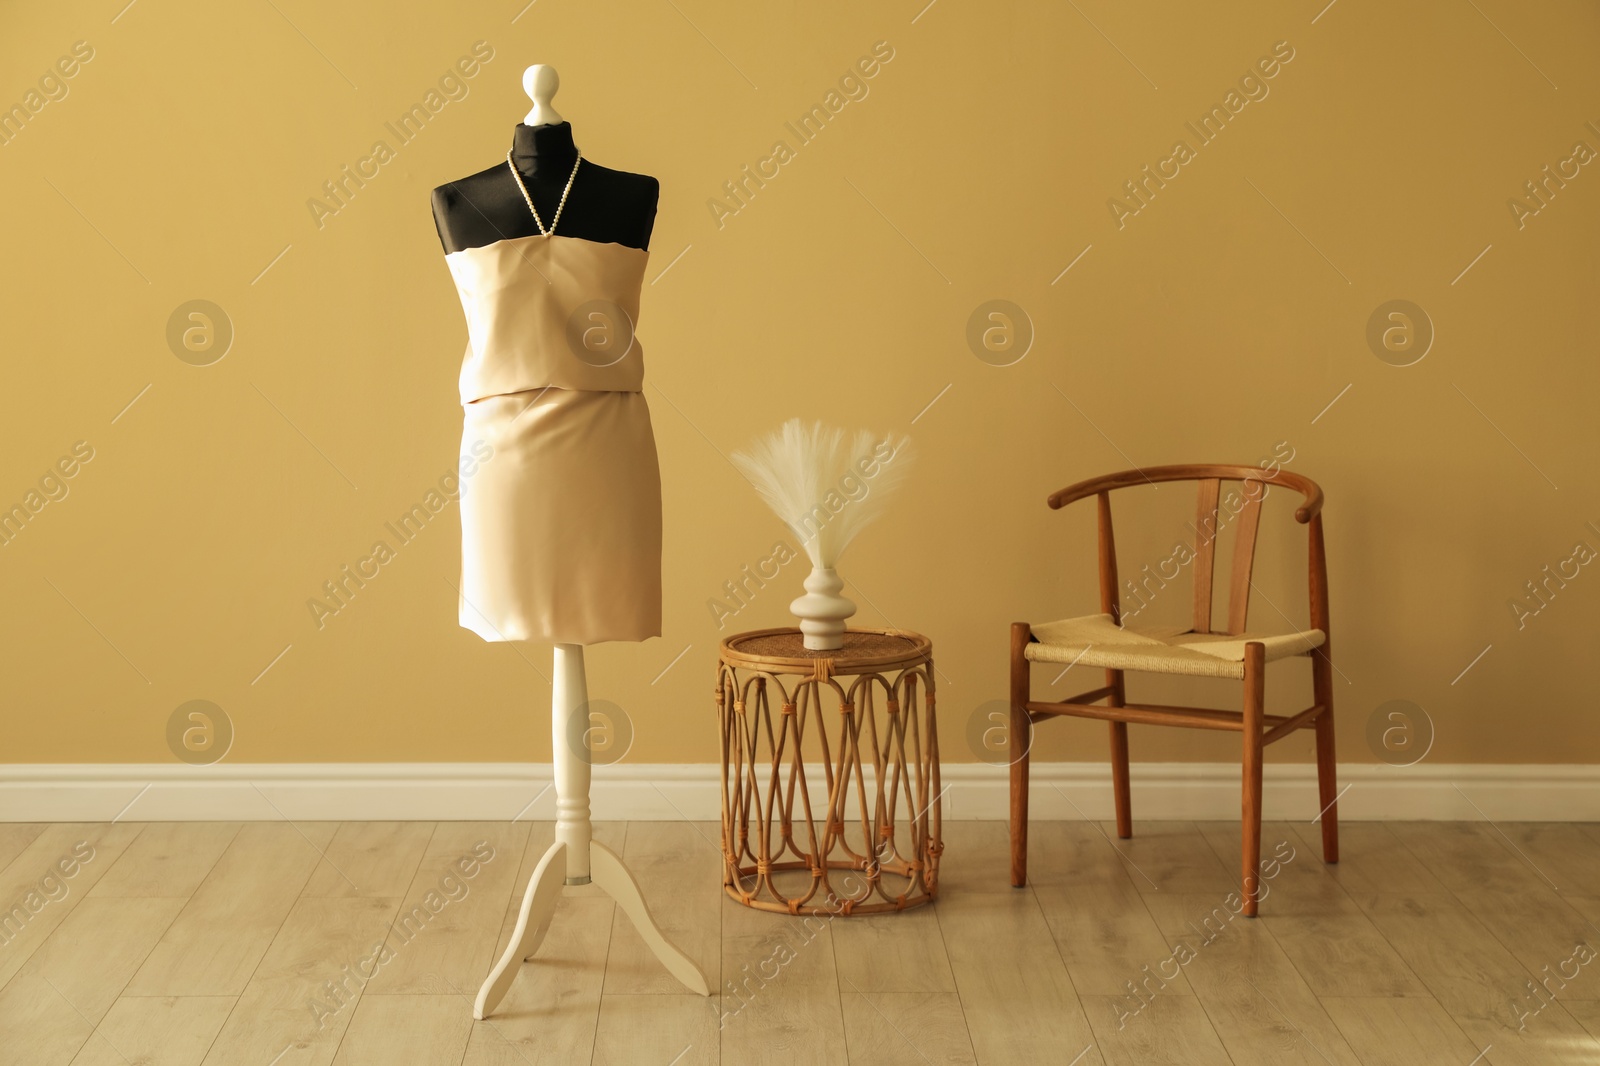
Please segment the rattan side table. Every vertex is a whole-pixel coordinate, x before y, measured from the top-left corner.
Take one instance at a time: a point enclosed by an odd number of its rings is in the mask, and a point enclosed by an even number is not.
[[[838,651],[807,651],[798,628],[782,628],[735,634],[721,642],[716,691],[722,755],[722,843],[725,892],[747,907],[796,915],[842,915],[892,912],[926,904],[936,897],[942,811],[931,641],[919,634],[901,630],[848,630]],[[811,787],[820,766],[826,799],[814,800]]]

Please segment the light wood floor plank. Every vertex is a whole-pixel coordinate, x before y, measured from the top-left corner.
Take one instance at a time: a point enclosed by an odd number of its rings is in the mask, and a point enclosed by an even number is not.
[[[722,1062],[768,1066],[832,1066],[849,1061],[838,990],[795,984],[769,994],[760,994],[734,1003],[724,996],[722,1010],[729,1013],[722,1020],[720,1051]]]
[[[531,1037],[515,1041],[505,1033],[493,1018],[482,1022],[476,1022],[469,1036],[468,1049],[462,1061],[462,1066],[538,1066],[538,1041]]]
[[[1139,967],[1166,958],[1171,948],[1145,907],[1144,894],[1132,883],[1147,876],[1122,856],[1120,842],[1097,821],[1040,822],[1031,832],[1029,882],[1048,922],[1078,995],[1125,995],[1127,982],[1140,977]],[[1173,994],[1191,994],[1181,974],[1171,983]]]
[[[753,910],[724,897],[721,904],[723,992],[731,994],[758,993],[766,984],[775,982],[787,987],[798,985],[839,991],[833,936],[836,928],[854,919],[831,915],[793,917]]]
[[[1481,891],[1509,894],[1549,887],[1544,876],[1521,858],[1509,844],[1506,837],[1493,826],[1482,822],[1396,822],[1389,825],[1395,836],[1451,891]]]
[[[937,912],[976,1056],[981,1064],[1055,1061],[1064,1049],[1075,1055],[1077,1048],[1092,1045],[1094,1036],[1034,895],[1028,890],[1009,890],[1005,893],[957,894],[938,905]],[[1101,1063],[1099,1052],[1091,1049],[1083,1064]]]
[[[1600,1045],[1557,1003],[1543,1008],[1533,1019],[1519,1017],[1519,1004],[1533,1005],[1532,993],[1525,990],[1533,976],[1451,895],[1408,896],[1378,895],[1358,898],[1358,902],[1476,1047],[1493,1046],[1489,1059],[1498,1066],[1563,1066],[1600,1061]]]
[[[1564,1004],[1565,1009],[1577,1020],[1582,1024],[1591,1036],[1600,1041],[1600,1001],[1589,1000],[1587,1001],[1572,1001]]]
[[[1320,840],[1315,847],[1308,846],[1293,823],[1263,822],[1260,913],[1276,916],[1344,914],[1360,914],[1359,909],[1343,887],[1329,874],[1333,867],[1321,861]],[[1241,826],[1235,823],[1205,823],[1200,830],[1220,861],[1238,866],[1241,852]]]
[[[1128,859],[1124,849],[1128,842],[1116,838],[1113,830],[1108,832],[1103,823],[1092,821],[1054,821],[1037,823],[1030,828],[1028,881],[1035,887],[1091,888],[1108,883],[1119,884],[1146,877]],[[1003,884],[1007,884],[1008,865],[1001,865],[990,872]],[[1006,826],[1001,822],[998,839],[1005,840]],[[1146,887],[1153,888],[1155,884],[1147,880]]]
[[[1337,915],[1324,918],[1312,916],[1288,917],[1262,916],[1261,920],[1317,996],[1381,995],[1398,996],[1427,996],[1428,989],[1365,914],[1357,916]]]
[[[432,822],[347,822],[340,825],[302,894],[308,896],[404,898],[436,828]]]
[[[1446,891],[1445,887],[1409,849],[1395,836],[1388,822],[1349,822],[1340,824],[1341,862],[1323,866],[1324,873],[1352,895],[1377,893],[1426,894]],[[1320,857],[1321,826],[1306,822],[1294,823],[1294,829],[1305,846],[1301,854]]]
[[[140,833],[143,826],[126,824],[62,823],[49,826],[36,836],[0,875],[0,987],[10,980],[66,917],[75,909]]]
[[[688,993],[606,994],[601,999],[592,1066],[634,1066],[639,1063],[681,1066],[716,1066],[721,1060],[716,1001]]]
[[[1232,906],[1204,896],[1150,896],[1148,904],[1170,942],[1189,949],[1175,957],[1227,1051],[1239,1066],[1303,1063],[1313,1066],[1360,1066],[1359,1062],[1265,922],[1233,915]],[[1157,979],[1174,970],[1172,963],[1153,968]],[[1124,1009],[1135,1009],[1138,1001],[1125,998]]]
[[[472,1026],[471,1014],[459,997],[452,995],[366,995],[361,998],[339,1045],[332,1066],[393,1066],[398,1063],[458,1064],[464,1055]]]
[[[1120,883],[1112,882],[1093,888],[1072,888],[1061,886],[1035,886],[1033,891],[1046,918],[1077,995],[1114,996],[1127,994],[1127,984],[1144,979],[1143,966],[1154,966],[1171,955],[1172,945],[1151,916],[1143,896],[1125,876]],[[1173,979],[1167,982],[1169,995],[1193,995],[1181,970],[1175,970]]]
[[[1300,982],[1275,983],[1259,973],[1253,980],[1204,989],[1197,996],[1236,1066],[1364,1066],[1361,1061],[1318,1000]]]
[[[1584,917],[1590,924],[1591,930],[1600,930],[1600,886],[1584,886],[1597,894],[1590,896],[1577,896],[1563,893],[1562,898],[1571,907]],[[1600,944],[1591,940],[1591,945],[1600,950]],[[1600,939],[1600,933],[1597,933],[1597,939]]]
[[[94,1035],[94,1025],[43,978],[18,973],[0,993],[0,1042],[0,1066],[64,1066]]]
[[[1157,996],[1139,1013],[1130,1017],[1122,1017],[1119,998],[1087,996],[1082,1000],[1093,1024],[1098,1043],[1096,1048],[1110,1066],[1231,1066],[1232,1061],[1223,1047],[1204,1010],[1195,997]],[[1077,1051],[1075,1041],[1062,1041],[1058,1061],[1064,1061]]]
[[[856,993],[847,991],[840,997],[850,1061],[878,1066],[974,1066],[976,1061],[959,999],[956,993]]]
[[[252,975],[204,1061],[207,1066],[223,1066],[272,1061],[281,1054],[280,1066],[330,1063],[376,966],[380,974],[394,962],[385,962],[380,950],[396,910],[396,900],[309,898],[296,901]]]
[[[285,919],[336,828],[336,823],[248,823],[239,831],[130,983],[126,995],[169,996],[239,995]]]
[[[841,988],[848,993],[955,993],[956,987],[937,919],[931,904],[906,912],[843,918],[832,923],[833,945]]]
[[[940,898],[952,894],[990,893],[1003,894],[1014,891],[1009,882],[1009,843],[1006,822],[944,821],[941,836],[946,847],[940,859]]]
[[[1412,995],[1425,997],[1429,990],[1363,910],[1325,914],[1276,915],[1263,903],[1260,918],[1316,996]]]
[[[242,823],[214,822],[163,822],[145,824],[135,840],[107,871],[89,894],[94,897],[186,897],[193,894],[242,828]]]
[[[1554,882],[1554,889],[1560,893],[1591,896],[1600,895],[1600,829],[1595,825],[1576,823],[1501,823],[1496,826],[1515,851],[1539,872]]]
[[[61,924],[20,972],[45,979],[91,1022],[97,1026],[187,902],[184,898],[87,898]]]
[[[1127,840],[1116,839],[1114,823],[1101,823],[1124,857],[1142,874],[1131,879],[1141,893],[1169,892],[1184,894],[1214,894],[1220,897],[1240,888],[1237,861],[1223,862],[1207,842],[1198,824],[1189,822],[1134,821],[1134,837]]]
[[[399,909],[387,946],[394,956],[367,987],[374,994],[474,994],[493,963],[495,949],[529,835],[528,823],[440,822],[435,829]]]
[[[722,982],[719,992],[721,1056],[726,1063],[815,1064],[825,1066],[845,1061],[847,1055],[833,938],[834,926],[853,919],[833,916],[792,917],[755,911],[724,897],[722,908]]]
[[[145,1066],[199,1066],[236,1002],[235,997],[128,997],[117,1000],[92,1036],[72,1061],[70,1066],[127,1066],[133,1062]]]
[[[1329,997],[1322,1003],[1365,1066],[1415,1066],[1426,1063],[1469,1063],[1482,1049],[1474,1045],[1438,1003],[1430,997],[1389,998],[1385,997]]]
[[[47,823],[0,823],[0,879],[5,878],[9,865],[17,859],[36,838],[48,828]]]
[[[1600,1000],[1600,951],[1600,933],[1587,918],[1554,891],[1528,891],[1511,896],[1498,893],[1461,891],[1454,894],[1464,907],[1540,982],[1560,999]]]
[[[1502,1028],[1496,1023],[1482,1023],[1467,1019],[1458,1019],[1462,1028],[1474,1042],[1480,1042],[1485,1051],[1485,1062],[1495,1066],[1591,1066],[1600,1061],[1600,1039],[1589,1033],[1562,1005],[1554,1004],[1530,1021],[1525,1029]]]

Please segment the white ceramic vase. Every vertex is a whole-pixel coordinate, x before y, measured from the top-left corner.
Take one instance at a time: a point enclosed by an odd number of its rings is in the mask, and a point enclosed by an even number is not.
[[[789,611],[800,620],[799,627],[804,637],[804,646],[810,650],[837,650],[842,647],[845,621],[856,612],[856,604],[839,594],[845,584],[833,568],[813,567],[804,584],[807,594],[792,600]]]

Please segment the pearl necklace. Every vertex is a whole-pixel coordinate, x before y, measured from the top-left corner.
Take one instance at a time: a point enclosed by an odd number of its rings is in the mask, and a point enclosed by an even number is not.
[[[512,151],[508,150],[506,162],[535,220],[541,235],[547,238],[554,234],[581,162],[581,152],[578,154],[549,229],[546,229],[519,172],[512,161]]]

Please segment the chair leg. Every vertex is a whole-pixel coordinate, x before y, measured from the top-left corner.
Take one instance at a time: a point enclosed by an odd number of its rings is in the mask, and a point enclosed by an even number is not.
[[[1333,700],[1332,667],[1326,642],[1323,647],[1313,652],[1314,700],[1325,708],[1315,721],[1315,729],[1323,854],[1325,863],[1335,863],[1339,861],[1336,757]]]
[[[1129,755],[1127,722],[1110,722],[1110,735],[1111,764],[1116,816],[1117,835],[1121,839],[1132,838],[1131,805],[1131,796],[1129,774]]]
[[[1118,838],[1127,839],[1132,837],[1131,803],[1127,722],[1110,722],[1110,757]],[[1106,670],[1107,684],[1113,691],[1107,702],[1110,706],[1119,707],[1125,704],[1124,676],[1121,670]]]
[[[1014,623],[1011,630],[1010,663],[1010,714],[1009,731],[1010,753],[1010,877],[1013,887],[1024,887],[1027,879],[1027,850],[1029,783],[1029,751],[1031,739],[1031,724],[1027,707],[1030,696],[1030,664],[1024,655],[1031,638],[1031,629],[1027,623]]]
[[[1252,641],[1245,645],[1243,715],[1242,865],[1243,915],[1256,917],[1259,901],[1262,785],[1265,648],[1261,643]]]

